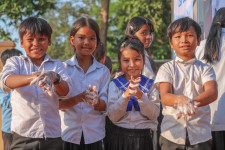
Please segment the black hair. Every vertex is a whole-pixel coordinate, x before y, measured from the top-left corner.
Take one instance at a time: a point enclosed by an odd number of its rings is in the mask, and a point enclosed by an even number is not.
[[[118,61],[120,66],[121,53],[123,52],[124,48],[129,48],[136,51],[137,52],[142,55],[143,61],[145,60],[144,47],[143,43],[141,42],[140,41],[138,38],[128,37],[120,43],[118,51]]]
[[[201,28],[199,24],[195,21],[192,19],[188,17],[184,17],[179,19],[178,19],[171,23],[170,24],[167,29],[167,34],[169,38],[170,42],[172,40],[172,36],[177,33],[183,32],[189,30],[190,27],[193,27],[196,33],[197,37],[197,39],[199,39],[201,35]]]
[[[100,42],[100,38],[99,27],[97,23],[97,22],[90,18],[86,17],[82,17],[80,18],[74,22],[70,30],[70,38],[71,36],[75,36],[75,35],[80,28],[87,26],[91,28],[91,29],[95,31],[97,40],[97,47]],[[75,53],[75,48],[74,51]]]
[[[97,47],[93,53],[94,56],[97,61],[100,62],[104,57],[106,53],[106,52],[105,48],[104,43],[100,42]]]
[[[22,52],[16,49],[8,49],[4,51],[1,55],[1,60],[3,64],[4,66],[5,64],[7,59],[13,56],[18,56],[23,55]]]
[[[150,32],[153,33],[154,33],[155,30],[154,29],[153,23],[147,18],[146,17],[138,16],[136,17],[134,17],[128,22],[125,33],[125,37],[127,36],[131,36],[135,34],[138,30],[140,30],[143,25],[148,25],[150,28]]]
[[[225,27],[225,7],[223,7],[218,10],[213,19],[206,42],[205,47],[205,52],[203,58],[206,62],[211,64],[214,61],[218,61],[219,57],[219,52],[220,40],[222,27]]]
[[[39,34],[47,36],[49,41],[51,40],[52,29],[50,25],[49,25],[47,21],[41,18],[34,17],[30,17],[26,19],[20,24],[19,29],[19,35],[21,40],[23,39],[23,35],[27,33],[33,34],[33,36],[37,36],[35,35]]]
[[[111,74],[112,68],[112,62],[110,58],[111,57],[106,56],[106,59],[104,64],[109,70]]]

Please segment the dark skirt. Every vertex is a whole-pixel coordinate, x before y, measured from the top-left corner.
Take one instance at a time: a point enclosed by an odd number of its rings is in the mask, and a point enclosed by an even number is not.
[[[84,142],[84,138],[82,133],[81,142],[80,140],[80,145],[64,141],[63,142],[63,150],[103,150],[103,141],[101,140],[94,143],[89,144],[85,144]]]
[[[106,131],[105,146],[105,150],[153,150],[152,135],[152,130],[150,129],[129,129],[120,127],[113,124],[110,120],[111,119],[106,118]]]

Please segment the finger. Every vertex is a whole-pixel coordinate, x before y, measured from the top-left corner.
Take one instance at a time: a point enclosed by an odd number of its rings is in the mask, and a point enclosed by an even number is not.
[[[92,86],[90,84],[88,89],[91,91],[92,90]]]
[[[93,86],[93,90],[96,91],[97,90],[97,86]]]

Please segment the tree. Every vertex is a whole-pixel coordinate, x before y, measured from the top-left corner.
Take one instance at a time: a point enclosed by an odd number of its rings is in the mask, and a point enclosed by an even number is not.
[[[9,26],[13,26],[17,28],[18,27],[20,22],[25,18],[29,16],[40,16],[44,14],[48,9],[54,9],[55,7],[55,1],[53,0],[9,0],[1,0],[0,3],[0,16],[1,20],[0,27],[0,39],[5,40],[12,40],[10,31],[7,31],[7,29],[3,28],[4,26],[8,27]]]
[[[124,35],[126,26],[128,22],[132,17],[137,16],[143,16],[149,18],[154,24],[155,30],[154,39],[153,43],[150,48],[151,50],[150,54],[154,56],[154,58],[158,59],[162,59],[171,58],[171,55],[170,48],[168,40],[166,33],[167,27],[169,24],[171,20],[170,19],[171,14],[170,5],[171,0],[128,0],[130,1],[124,0],[118,0],[110,3],[109,18],[109,27],[107,39],[107,47],[108,51],[112,57],[112,58],[116,59],[116,50],[118,49],[118,45],[119,43],[122,39]]]
[[[110,0],[101,0],[101,5],[102,3],[101,10],[101,27],[100,32],[101,30],[100,34],[100,38],[103,43],[104,43],[105,47],[107,46],[106,43],[107,34],[108,24],[108,20],[109,4]]]

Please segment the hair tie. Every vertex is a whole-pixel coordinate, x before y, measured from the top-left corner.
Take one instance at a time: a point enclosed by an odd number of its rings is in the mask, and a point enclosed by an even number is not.
[[[130,24],[130,29],[133,30],[133,26],[131,25]]]
[[[221,25],[221,22],[216,22],[216,23]]]
[[[133,40],[133,38],[129,38],[129,40]]]

